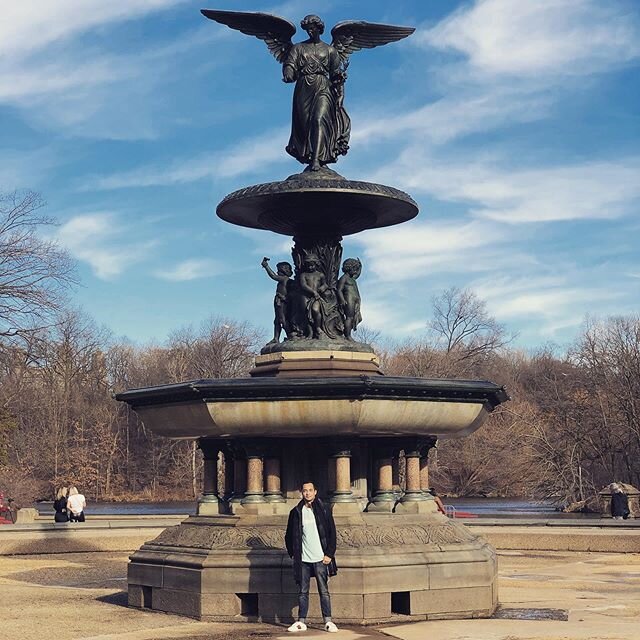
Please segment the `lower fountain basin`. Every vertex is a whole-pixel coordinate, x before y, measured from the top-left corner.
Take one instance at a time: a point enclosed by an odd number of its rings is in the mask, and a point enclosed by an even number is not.
[[[280,437],[356,436],[414,436],[428,434],[446,438],[462,437],[478,429],[493,409],[509,398],[503,388],[490,382],[360,375],[356,377],[320,378],[266,378],[203,380],[132,390],[116,395],[116,399],[128,403],[144,421],[146,427],[158,434],[172,438],[190,439],[202,437],[228,438],[265,436]]]

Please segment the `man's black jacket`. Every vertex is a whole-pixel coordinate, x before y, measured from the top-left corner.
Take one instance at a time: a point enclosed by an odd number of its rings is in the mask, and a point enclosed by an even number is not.
[[[315,518],[320,540],[324,555],[331,558],[331,562],[328,566],[329,576],[337,575],[337,566],[335,561],[336,543],[336,532],[334,520],[331,511],[320,499],[316,498],[311,504]],[[301,500],[298,505],[290,511],[285,538],[286,548],[293,561],[295,582],[299,584],[301,579],[302,545],[302,510],[305,500]]]

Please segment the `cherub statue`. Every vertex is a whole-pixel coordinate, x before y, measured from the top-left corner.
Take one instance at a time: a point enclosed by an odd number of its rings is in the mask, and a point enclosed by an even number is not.
[[[344,331],[344,335],[347,340],[353,340],[350,333],[357,330],[357,326],[362,320],[360,309],[361,300],[356,280],[361,275],[362,265],[359,259],[348,258],[344,261],[342,266],[343,274],[338,281],[336,294],[338,299],[340,311],[343,319]]]
[[[210,19],[265,41],[270,51],[283,66],[283,81],[296,84],[293,99],[293,114],[291,135],[286,151],[313,172],[328,164],[336,162],[339,155],[345,155],[349,149],[350,120],[343,106],[344,90],[350,54],[365,48],[373,48],[403,39],[414,32],[414,28],[355,21],[340,22],[331,30],[332,44],[327,44],[320,39],[325,27],[323,22],[317,15],[307,15],[300,24],[308,34],[308,40],[295,44],[290,40],[296,31],[295,26],[285,19],[266,13],[225,11],[202,9],[203,15]]]
[[[317,258],[310,256],[305,259],[302,272],[298,276],[298,280],[300,291],[304,297],[306,309],[308,326],[310,327],[313,339],[321,339],[320,331],[321,330],[331,338],[335,337],[330,330],[325,322],[326,310],[325,295],[330,292],[330,288],[326,281],[324,274],[320,269],[320,263]]]
[[[267,344],[274,344],[279,343],[282,330],[284,329],[287,336],[289,335],[287,317],[287,299],[288,285],[293,272],[291,264],[287,262],[280,262],[276,264],[277,272],[274,272],[269,265],[270,258],[264,256],[261,265],[272,279],[278,282],[274,299],[274,310],[275,314],[274,323],[274,338]]]

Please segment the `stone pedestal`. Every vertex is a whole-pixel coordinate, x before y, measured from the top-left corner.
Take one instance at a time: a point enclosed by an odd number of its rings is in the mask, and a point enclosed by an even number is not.
[[[307,376],[338,377],[365,375],[383,375],[379,368],[379,359],[370,351],[353,351],[339,350],[336,345],[328,341],[322,342],[322,346],[311,343],[316,349],[312,351],[300,351],[292,350],[300,347],[301,340],[291,339],[277,345],[270,345],[274,352],[256,356],[254,368],[250,371],[250,375],[255,378],[265,377],[296,378]],[[353,342],[346,345],[354,350],[360,343]],[[307,348],[311,341],[306,340]],[[368,345],[361,344],[363,349]]]
[[[402,515],[389,513],[336,515],[338,575],[330,581],[333,617],[337,623],[374,624],[392,621],[491,616],[497,604],[496,558],[492,548],[462,525],[437,514]],[[158,538],[146,544],[131,557],[128,577],[130,606],[181,614],[208,621],[247,621],[292,622],[297,612],[297,588],[294,582],[291,561],[283,546],[287,516],[246,516],[191,517],[180,525],[166,529]],[[310,622],[322,620],[316,592],[311,594]]]
[[[127,392],[117,397],[130,403],[150,430],[174,438],[199,437],[205,458],[204,488],[197,515],[166,531],[131,556],[128,579],[129,605],[216,621],[257,620],[291,622],[297,610],[297,591],[284,541],[288,512],[300,499],[301,481],[312,480],[336,519],[338,575],[331,582],[333,614],[337,622],[368,624],[405,620],[491,616],[497,603],[495,555],[491,547],[460,524],[436,513],[435,502],[423,493],[420,464],[429,433],[450,437],[476,430],[492,409],[507,397],[502,389],[490,383],[396,378],[365,374],[328,377],[256,377],[244,379],[198,381]],[[217,462],[219,449],[234,463],[225,469],[224,501],[219,495]],[[317,621],[320,615],[316,594],[311,595],[310,620]],[[370,512],[361,512],[370,499]],[[401,449],[403,467],[397,464]]]

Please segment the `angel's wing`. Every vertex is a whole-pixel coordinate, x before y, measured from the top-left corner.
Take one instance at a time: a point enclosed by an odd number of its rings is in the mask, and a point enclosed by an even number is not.
[[[372,48],[400,40],[412,34],[415,30],[414,28],[365,22],[366,21],[344,21],[335,25],[331,32],[333,40],[332,44],[338,51],[343,61],[346,63],[349,55],[364,48]]]
[[[291,37],[296,33],[296,27],[287,20],[274,15],[256,12],[242,12],[202,9],[201,12],[205,17],[248,35],[254,36],[264,41],[267,45],[269,50],[280,63],[284,61],[292,45]]]

